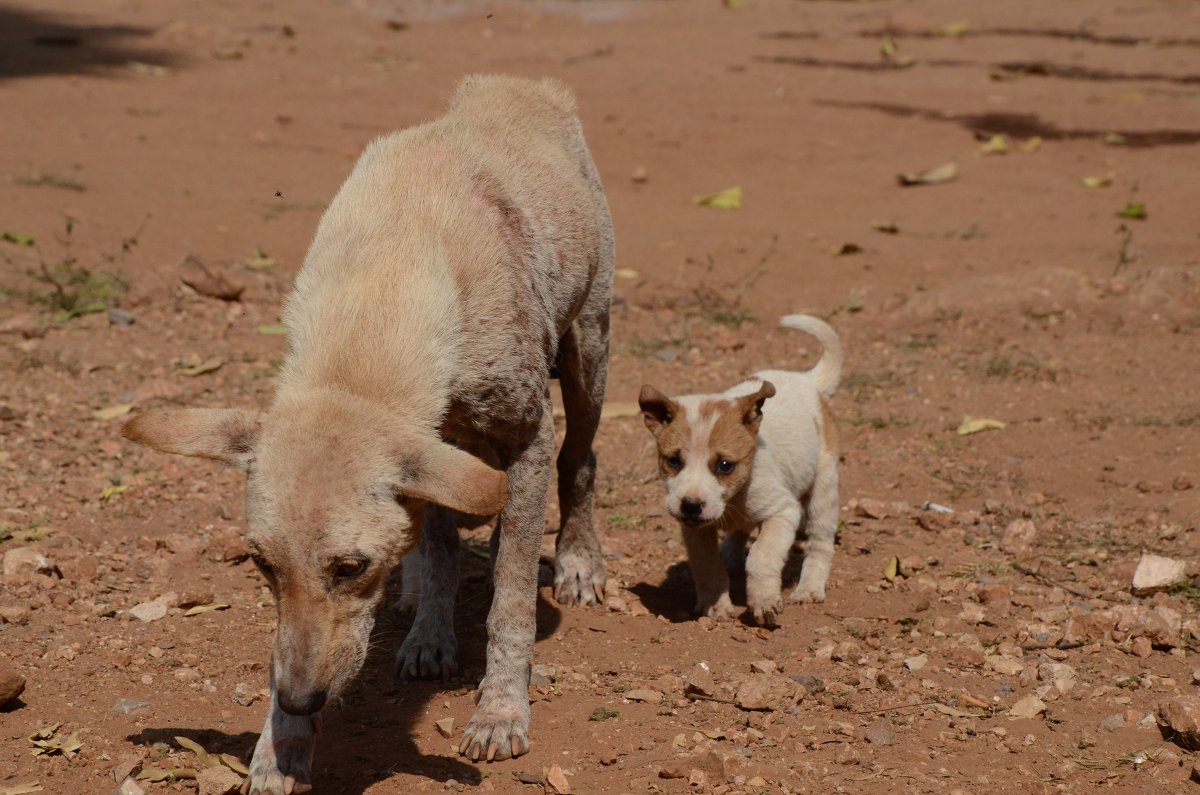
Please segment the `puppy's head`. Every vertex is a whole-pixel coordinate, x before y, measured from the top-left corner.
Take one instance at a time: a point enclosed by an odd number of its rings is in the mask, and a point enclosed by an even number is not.
[[[382,597],[388,573],[419,538],[425,505],[430,501],[469,514],[490,515],[500,511],[508,495],[506,474],[433,436],[399,427],[382,408],[346,396],[278,401],[269,413],[228,410],[182,410],[149,412],[133,418],[123,430],[128,438],[163,451],[222,460],[247,470],[246,501],[251,553],[275,595],[278,611],[278,629],[271,671],[281,707],[291,714],[314,714],[356,674],[365,659],[375,610]]]
[[[641,389],[639,402],[646,424],[657,441],[660,472],[667,489],[666,506],[669,512],[687,527],[701,527],[721,520],[729,501],[744,488],[750,477],[764,402],[776,393],[771,382],[764,381],[755,393],[730,399],[714,396],[686,396],[672,400],[648,384]]]

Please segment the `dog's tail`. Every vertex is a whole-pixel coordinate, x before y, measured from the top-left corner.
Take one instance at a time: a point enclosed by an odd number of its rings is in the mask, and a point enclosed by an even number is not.
[[[816,384],[819,390],[829,398],[835,394],[840,379],[844,356],[841,341],[834,329],[820,319],[808,315],[796,314],[781,317],[779,323],[783,327],[801,330],[817,338],[823,349],[821,358],[809,374]]]

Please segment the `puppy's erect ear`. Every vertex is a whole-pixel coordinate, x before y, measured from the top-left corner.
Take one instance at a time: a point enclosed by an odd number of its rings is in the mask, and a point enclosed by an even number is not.
[[[257,411],[230,409],[177,409],[150,411],[136,415],[122,426],[122,434],[130,440],[164,452],[213,459],[246,469],[252,460],[260,432],[262,413]]]
[[[766,400],[776,394],[776,389],[772,383],[764,380],[756,393],[738,398],[739,407],[743,414],[743,421],[749,432],[757,435],[762,418],[762,407]]]
[[[438,440],[425,445],[421,450],[405,452],[402,476],[398,491],[403,495],[431,502],[463,513],[480,516],[498,515],[508,500],[508,478],[504,471],[492,468],[476,457],[453,446]]]
[[[663,428],[671,423],[679,409],[678,404],[648,384],[642,387],[639,396],[639,404],[647,427],[656,437]]]

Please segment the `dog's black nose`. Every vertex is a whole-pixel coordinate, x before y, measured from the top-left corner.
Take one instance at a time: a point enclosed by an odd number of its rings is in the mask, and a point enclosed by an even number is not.
[[[683,516],[689,518],[698,518],[702,513],[704,508],[704,504],[701,500],[694,498],[686,498],[681,499],[680,510]]]
[[[278,696],[279,705],[288,714],[300,716],[312,715],[319,711],[325,704],[327,697],[327,691],[321,690],[319,691],[294,693],[279,691]]]

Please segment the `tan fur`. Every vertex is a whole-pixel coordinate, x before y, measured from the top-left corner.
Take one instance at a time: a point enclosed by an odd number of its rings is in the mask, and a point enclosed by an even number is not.
[[[780,594],[782,568],[805,513],[808,544],[801,578],[790,598],[795,601],[823,601],[838,521],[836,427],[828,398],[836,389],[842,363],[842,349],[835,333],[822,321],[806,316],[787,316],[780,325],[812,332],[827,346],[819,364],[810,372],[765,371],[721,394],[668,397],[647,384],[638,397],[646,423],[657,442],[660,472],[667,489],[666,509],[679,519],[697,592],[696,612],[717,618],[732,612],[727,569],[740,565],[747,534],[759,525],[759,534],[745,558],[748,602],[757,623],[774,625],[783,606]],[[727,533],[719,551],[717,530]]]
[[[290,344],[273,403],[266,412],[185,410],[136,416],[125,429],[130,438],[163,451],[215,458],[246,467],[249,541],[276,594],[279,610],[271,710],[245,787],[272,794],[309,779],[316,723],[306,715],[343,688],[361,665],[387,573],[419,540],[424,580],[412,630],[397,654],[397,672],[405,676],[447,675],[456,667],[453,622],[459,516],[499,513],[487,672],[478,708],[465,730],[461,751],[472,757],[503,758],[527,751],[529,710],[525,681],[533,643],[537,563],[554,442],[546,379],[552,366],[560,370],[569,427],[558,462],[561,518],[555,592],[564,603],[593,603],[604,590],[604,564],[590,518],[596,461],[591,449],[606,381],[613,250],[612,221],[567,88],[557,81],[476,75],[461,82],[444,118],[372,142],[322,219],[283,313]]]

